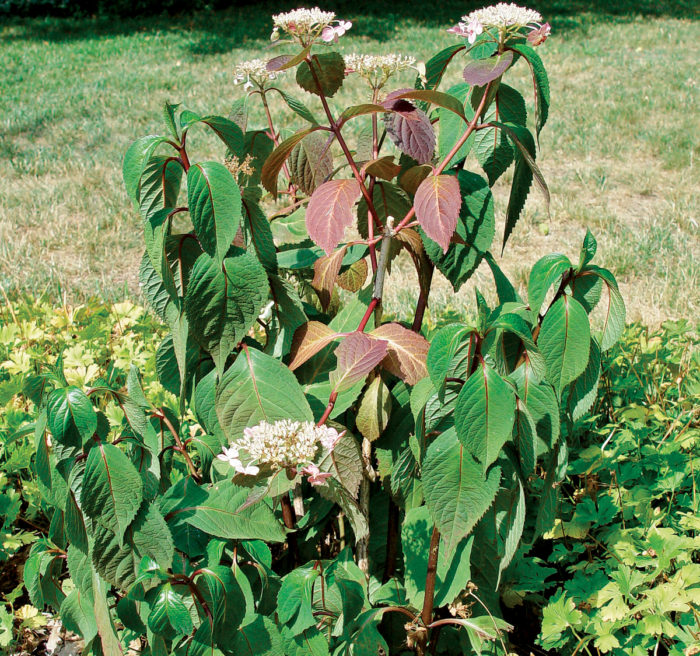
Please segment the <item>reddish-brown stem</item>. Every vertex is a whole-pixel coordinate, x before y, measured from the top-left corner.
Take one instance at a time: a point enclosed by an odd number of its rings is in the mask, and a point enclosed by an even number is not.
[[[412,326],[412,331],[418,333],[420,332],[424,316],[428,301],[434,269],[432,263],[430,263],[426,282],[425,286],[421,286]]]
[[[182,136],[181,145],[178,150],[180,156],[180,160],[185,171],[187,173],[190,167],[190,162],[186,150],[186,141],[187,133],[185,132]]]
[[[153,413],[168,429],[174,438],[176,445],[175,450],[183,455],[189,471],[194,479],[199,482],[201,479],[193,462],[185,446],[184,446],[178,433],[164,412],[160,408]]]
[[[295,514],[288,493],[284,493],[280,498],[283,521],[288,530],[294,531],[296,528]],[[290,556],[296,565],[298,561],[298,548],[297,537],[295,533],[289,533],[287,536],[287,540]]]
[[[363,196],[367,204],[369,219],[379,224],[379,220],[372,199],[367,188],[364,183],[364,177],[359,170],[355,161],[343,136],[339,125],[334,119],[326,98],[321,84],[314,66],[314,61],[317,65],[314,55],[306,60],[313,78],[317,86],[324,111],[330,124],[330,128],[335,135],[354,176],[358,183]]]
[[[421,617],[424,626],[428,627],[432,621],[437,568],[440,536],[437,527],[434,526],[429,549],[427,569],[424,602]]]
[[[329,401],[325,410],[322,416],[318,421],[317,426],[322,426],[328,419],[330,415],[333,410],[338,394],[336,391],[333,391],[329,397]]]
[[[465,132],[456,143],[440,164],[435,168],[434,175],[440,175],[444,170],[455,155],[464,144],[475,129],[480,118],[484,110],[488,94],[489,94],[491,83],[490,81],[487,85],[481,100],[473,118],[469,124]],[[415,209],[413,206],[403,219],[396,227],[395,231],[397,232],[405,227],[413,218],[415,214]]]
[[[380,299],[375,297],[371,300],[365,313],[359,325],[356,331],[363,332],[371,316],[380,300]]]

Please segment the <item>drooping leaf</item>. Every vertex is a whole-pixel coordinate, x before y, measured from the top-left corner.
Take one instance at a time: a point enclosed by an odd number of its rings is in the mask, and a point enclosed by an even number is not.
[[[237,249],[221,263],[205,254],[199,256],[192,271],[185,298],[185,310],[193,333],[202,347],[212,355],[219,371],[223,371],[226,359],[246,334],[257,318],[268,297],[269,288],[265,271],[258,261],[249,253]]]
[[[470,327],[462,324],[452,324],[440,329],[432,338],[426,360],[427,369],[434,386],[439,392],[444,389],[446,377],[466,380],[469,376],[478,336]]]
[[[585,270],[594,272],[597,276],[603,280],[608,292],[608,303],[604,307],[603,326],[602,333],[600,337],[600,346],[602,351],[606,351],[617,342],[622,334],[625,325],[626,311],[624,301],[619,291],[615,277],[610,271],[594,266],[589,266]]]
[[[400,378],[409,385],[414,385],[421,379],[428,375],[426,361],[429,345],[426,339],[421,335],[404,327],[397,323],[386,323],[371,331],[371,335],[387,342],[387,351],[381,365],[391,373]]]
[[[356,424],[357,428],[364,438],[373,441],[379,438],[388,423],[392,404],[390,391],[379,375],[369,385],[363,395],[358,408],[356,418]]]
[[[515,419],[513,429],[513,440],[516,447],[523,476],[528,476],[535,473],[535,469],[538,455],[537,430],[535,422],[526,404],[523,400],[516,398],[516,406]]]
[[[363,333],[356,331],[345,337],[335,351],[337,363],[337,369],[330,374],[330,381],[333,389],[338,392],[350,388],[356,383],[364,379],[384,358],[387,354],[388,348],[388,342],[383,339],[374,339]]]
[[[460,83],[450,88],[448,92],[462,104],[465,119],[452,112],[443,109],[439,110],[439,126],[437,147],[439,158],[445,159],[456,143],[467,130],[467,122],[473,119],[473,110],[468,100],[471,88],[467,83]],[[453,156],[446,166],[446,171],[461,161],[465,159],[471,150],[476,135],[473,131],[467,140]]]
[[[63,622],[67,629],[82,636],[86,642],[90,642],[97,634],[97,625],[93,605],[93,600],[91,596],[77,589],[73,589],[70,593],[63,601],[60,607],[60,615]]]
[[[299,116],[313,125],[319,124],[312,112],[308,109],[304,103],[287,93],[279,89],[276,89],[280,94],[287,106]]]
[[[394,162],[394,155],[386,155],[370,161],[366,163],[362,167],[366,173],[390,182],[398,175],[402,168]]]
[[[542,322],[538,345],[545,359],[547,370],[547,378],[560,398],[565,387],[579,376],[585,369],[589,359],[590,341],[590,327],[588,317],[583,307],[573,298],[564,294],[549,309]]]
[[[459,218],[453,240],[446,254],[442,248],[428,237],[424,237],[425,250],[431,260],[451,283],[456,291],[470,278],[492,243],[495,232],[495,220],[492,194],[485,179],[478,175],[461,169],[457,174],[462,200]]]
[[[457,177],[443,174],[426,178],[417,189],[414,201],[415,212],[418,222],[428,236],[440,245],[444,253],[446,253],[455,230],[460,213],[462,202],[459,183]]]
[[[270,422],[285,419],[304,421],[313,421],[313,414],[297,380],[290,370],[277,360],[257,350],[245,347],[234,363],[224,374],[217,390],[216,401],[216,409],[220,424],[228,440],[233,441],[241,436],[245,427],[254,425],[264,420]]]
[[[439,84],[449,63],[457,54],[465,49],[465,45],[458,44],[449,46],[439,52],[426,62],[425,83],[425,88],[430,89],[435,89]]]
[[[291,350],[291,358],[288,366],[292,371],[301,365],[333,341],[337,336],[336,332],[327,325],[321,322],[314,321],[310,321],[302,325],[295,333]]]
[[[511,386],[506,383],[493,368],[481,360],[460,391],[455,408],[455,427],[460,441],[471,454],[481,462],[485,471],[499,456],[503,446],[511,437],[515,412],[515,395]]]
[[[318,132],[314,132],[309,134],[300,141],[291,152],[288,162],[292,180],[305,194],[310,195],[324,182],[329,178],[334,169],[332,156],[328,142],[328,137]]]
[[[548,77],[545,68],[539,55],[534,48],[527,44],[517,44],[512,46],[512,49],[520,53],[530,66],[535,92],[536,132],[538,137],[540,132],[547,120],[549,111],[550,97],[550,93]]]
[[[451,556],[462,539],[467,536],[495,499],[501,476],[500,467],[493,467],[486,477],[483,467],[476,462],[459,441],[454,430],[448,430],[436,438],[428,447],[423,464],[422,482],[427,505],[445,544],[445,552]]]
[[[322,308],[325,312],[330,304],[337,278],[341,268],[342,261],[348,248],[342,247],[327,255],[320,257],[314,264],[314,277],[311,283],[312,287],[317,291]]]
[[[591,408],[595,400],[597,393],[601,370],[601,350],[595,338],[591,338],[589,358],[585,369],[571,386],[569,393],[568,406],[570,408],[573,420],[576,421],[585,415]]]
[[[137,201],[141,215],[146,220],[155,212],[161,209],[169,207],[175,207],[182,177],[183,167],[177,160],[170,156],[156,154],[151,156],[144,168],[138,183],[137,194]]]
[[[81,495],[81,506],[84,514],[113,532],[120,538],[134,518],[143,499],[143,485],[141,477],[132,463],[119,448],[110,444],[98,444],[90,450],[85,466]]]
[[[410,99],[423,101],[447,110],[453,113],[463,119],[465,119],[464,108],[462,102],[449,93],[440,92],[435,90],[411,89],[406,90],[399,90],[390,94],[393,99]]]
[[[534,315],[539,314],[546,296],[552,285],[556,282],[568,271],[572,268],[571,262],[564,254],[554,253],[545,256],[536,262],[531,269],[528,286],[528,303]]]
[[[463,71],[463,76],[466,82],[472,86],[483,86],[499,77],[506,71],[513,61],[513,55],[512,51],[507,51],[501,54],[484,59],[473,59],[469,60]]]
[[[277,268],[277,256],[270,223],[265,213],[259,204],[261,193],[259,187],[247,187],[243,192],[242,206],[244,225],[246,232],[249,236],[260,263],[270,272],[275,272]]]
[[[391,111],[384,117],[387,133],[396,146],[407,155],[415,160],[419,164],[427,164],[432,160],[436,140],[434,131],[427,115],[406,99],[394,99],[390,93],[383,104],[386,109]]]
[[[154,135],[147,135],[136,140],[130,145],[125,154],[122,169],[123,179],[128,194],[134,202],[138,203],[139,199],[138,193],[140,180],[147,163],[150,159],[157,147],[166,141],[165,137]]]
[[[357,181],[352,179],[326,181],[314,191],[306,211],[306,224],[308,233],[312,240],[322,248],[327,254],[331,253],[342,239],[346,228],[352,224],[354,218],[352,210],[355,203],[361,192]]]
[[[266,189],[275,196],[277,195],[278,176],[284,164],[294,148],[302,139],[314,131],[319,129],[317,125],[299,131],[283,141],[274,150],[265,160],[261,172],[261,180],[264,187]]]

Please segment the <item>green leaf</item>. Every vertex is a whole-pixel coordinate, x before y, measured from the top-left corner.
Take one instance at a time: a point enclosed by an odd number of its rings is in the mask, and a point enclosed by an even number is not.
[[[289,108],[302,118],[306,120],[313,125],[317,125],[318,122],[312,112],[308,109],[304,103],[285,92],[279,89],[275,89],[278,91]]]
[[[181,594],[172,588],[171,583],[164,583],[160,588],[156,597],[151,606],[151,611],[148,617],[148,626],[155,634],[167,634],[171,628],[177,634],[188,634],[193,628],[192,618]]]
[[[588,228],[587,230],[580,253],[579,263],[577,269],[577,273],[581,271],[593,258],[597,251],[597,242],[594,236]]]
[[[468,100],[471,88],[467,83],[459,83],[449,89],[448,93],[457,99],[463,108],[462,114],[466,114],[466,119],[459,116],[453,112],[443,109],[438,110],[439,122],[439,128],[437,144],[438,154],[441,160],[447,156],[457,141],[465,132],[467,128],[467,121],[471,121],[474,112]],[[471,150],[476,134],[473,132],[444,168],[449,169],[466,158]]]
[[[338,432],[344,432],[333,450],[323,454],[317,463],[321,471],[333,473],[334,477],[353,498],[357,496],[364,472],[362,461],[361,449],[355,436],[347,430],[342,431],[342,427],[337,426]]]
[[[448,93],[441,92],[434,90],[422,90],[411,90],[396,92],[392,94],[392,98],[397,99],[401,98],[425,101],[426,103],[433,104],[439,107],[447,110],[466,121],[464,110],[463,101]]]
[[[180,139],[175,120],[175,114],[180,104],[178,103],[172,104],[167,101],[165,101],[163,106],[162,113],[163,120],[166,128],[175,141],[179,143]]]
[[[427,505],[407,511],[401,530],[401,543],[404,556],[406,593],[412,606],[418,608],[423,607],[428,560],[433,522]],[[460,541],[453,555],[447,551],[445,540],[441,541],[438,558],[434,603],[435,608],[451,603],[461,591],[465,589],[470,578],[470,558],[473,540],[471,537]]]
[[[140,560],[129,541],[120,540],[116,534],[97,524],[94,529],[94,540],[91,551],[91,561],[96,572],[109,583],[121,589],[128,589],[135,582]]]
[[[289,169],[292,181],[299,187],[304,194],[311,195],[321,184],[329,179],[334,169],[328,136],[318,132],[313,132],[304,137],[293,149],[289,158]]]
[[[465,45],[452,45],[442,50],[426,62],[425,84],[425,88],[430,89],[435,89],[440,83],[449,63],[457,54],[465,49]]]
[[[460,391],[455,408],[455,427],[460,441],[469,452],[482,463],[484,472],[499,457],[502,447],[511,437],[515,416],[515,397],[512,387],[502,379],[494,369],[481,360]]]
[[[606,351],[618,341],[621,336],[625,326],[626,312],[624,301],[619,291],[615,277],[610,271],[594,266],[590,266],[585,269],[586,272],[590,271],[603,280],[608,292],[608,303],[604,308],[603,327],[600,339],[601,350]]]
[[[73,386],[52,391],[47,400],[47,415],[48,427],[55,440],[66,446],[78,446],[91,438],[97,429],[97,416],[90,400],[81,389]]]
[[[161,209],[176,206],[183,170],[182,165],[171,157],[163,155],[153,155],[146,164],[139,180],[137,192],[137,201],[142,217],[146,220],[155,212]]]
[[[81,635],[85,642],[90,642],[97,634],[97,626],[93,604],[93,600],[91,595],[86,594],[75,588],[63,601],[60,608],[60,616],[63,623],[68,630]]]
[[[535,473],[538,453],[537,436],[537,429],[535,421],[526,404],[523,400],[517,398],[515,418],[513,429],[513,441],[516,447],[522,472],[525,477]]]
[[[601,350],[596,339],[591,337],[589,358],[585,369],[570,387],[568,400],[567,404],[571,412],[572,419],[576,421],[585,415],[591,408],[596,398],[601,371]]]
[[[237,486],[229,481],[224,481],[211,487],[206,497],[193,506],[183,506],[170,514],[182,516],[187,523],[209,534],[228,539],[258,539],[276,542],[282,542],[285,538],[285,531],[275,517],[271,509],[264,503],[257,503],[241,509],[250,494],[250,489]]]
[[[240,126],[235,122],[229,119],[219,116],[208,116],[201,119],[201,122],[211,128],[219,138],[227,147],[230,152],[242,159],[245,155],[244,135]]]
[[[488,251],[484,256],[491,270],[496,285],[499,303],[503,304],[509,302],[513,302],[522,303],[522,299],[511,283],[497,264],[492,254]]]
[[[192,271],[185,298],[185,309],[191,329],[202,347],[212,355],[219,371],[223,371],[227,359],[255,322],[268,297],[269,288],[265,270],[251,253],[235,249],[230,257],[226,257],[221,264],[204,253],[198,258]]]
[[[291,282],[273,274],[269,276],[273,306],[273,312],[268,324],[268,342],[266,346],[266,352],[276,358],[280,358],[290,353],[294,335],[298,328],[307,322],[304,305],[295,287]]]
[[[111,617],[109,603],[107,597],[107,587],[105,583],[94,570],[92,573],[92,586],[94,601],[94,611],[97,628],[103,653],[107,656],[120,656],[124,652],[117,636],[114,624]]]
[[[133,544],[141,556],[147,556],[158,564],[162,570],[166,570],[172,566],[174,551],[174,545],[171,531],[155,503],[142,508],[133,524]]]
[[[462,539],[468,535],[492,503],[498,490],[501,476],[500,467],[493,467],[486,477],[483,467],[476,462],[457,438],[455,431],[451,429],[441,434],[428,447],[423,465],[422,482],[427,505],[444,542],[446,555],[452,555]]]
[[[136,204],[139,202],[139,190],[140,180],[147,163],[158,146],[166,141],[164,137],[153,135],[148,135],[138,139],[131,144],[126,152],[123,163],[122,172],[125,186],[128,194]]]
[[[216,408],[218,418],[228,440],[232,442],[241,436],[245,427],[254,425],[264,420],[270,422],[285,419],[304,421],[313,421],[313,415],[302,390],[293,373],[279,361],[257,350],[245,347],[234,363],[224,374],[217,391]]]
[[[535,122],[537,135],[539,139],[539,134],[546,122],[548,117],[550,100],[550,92],[548,78],[545,68],[539,55],[534,48],[527,44],[523,44],[512,45],[512,49],[521,54],[528,63],[530,67],[535,91],[535,109],[536,117]]]
[[[292,571],[284,577],[278,596],[277,612],[281,623],[288,626],[293,635],[298,635],[303,631],[314,626],[316,622],[313,612],[314,608],[313,598],[314,583],[320,574],[319,570],[310,566],[306,566]]]
[[[143,485],[141,477],[132,463],[119,448],[110,444],[98,444],[91,449],[86,462],[81,494],[81,508],[88,517],[115,533],[121,540],[128,526],[134,519],[143,499]]]
[[[495,221],[492,194],[485,179],[468,171],[462,170],[457,173],[462,199],[462,203],[455,233],[448,251],[444,255],[441,247],[424,234],[423,239],[426,252],[430,259],[447,278],[456,292],[469,279],[492,243],[495,232]]]
[[[324,94],[327,98],[333,97],[343,84],[345,73],[345,65],[343,57],[337,51],[311,55],[311,64],[303,60],[297,69],[296,80],[300,87],[306,91],[318,95]]]
[[[562,254],[557,253],[553,253],[545,256],[536,262],[531,271],[528,286],[528,300],[530,308],[535,316],[539,314],[546,296],[551,286],[561,279],[564,274],[572,268],[569,258]]]
[[[509,143],[505,135],[498,129],[489,127],[476,132],[474,138],[474,151],[479,163],[488,177],[491,187],[501,175],[508,169],[514,158],[513,146]],[[498,86],[497,102],[491,104],[484,115],[484,123],[491,123],[498,120],[525,126],[527,121],[527,114],[524,100],[519,92],[505,84]]]
[[[246,603],[244,595],[230,568],[226,566],[214,566],[201,569],[196,579],[196,583],[212,613],[215,625],[215,632],[217,639],[227,645],[232,643],[234,638],[232,634],[240,625],[245,615],[246,609]]]
[[[258,615],[250,622],[238,629],[235,638],[232,652],[237,656],[285,656],[282,639],[274,622],[266,616]]]
[[[356,426],[362,436],[371,441],[378,439],[387,425],[391,411],[391,393],[379,375],[370,384],[363,395],[358,408],[356,418]]]
[[[452,324],[440,329],[432,338],[427,358],[427,366],[430,377],[436,390],[444,396],[445,378],[459,378],[466,380],[469,376],[470,371],[478,336],[470,327],[463,324]]]
[[[515,123],[493,123],[506,132],[516,147],[515,152],[515,166],[508,206],[506,213],[506,224],[504,232],[503,249],[523,209],[533,178],[544,195],[547,209],[549,212],[550,196],[549,190],[539,167],[535,164],[536,149],[534,140],[528,129]]]
[[[205,162],[192,165],[187,173],[187,185],[189,210],[196,233],[203,250],[219,263],[223,261],[237,233],[241,219],[241,195],[240,190],[233,176],[225,166],[217,162]]]
[[[565,387],[579,376],[585,369],[589,359],[590,341],[590,328],[587,314],[579,302],[567,295],[563,295],[550,308],[542,322],[538,345],[544,357],[547,370],[547,379],[553,386],[560,398]]]
[[[269,271],[277,271],[277,256],[270,223],[265,213],[259,205],[260,191],[257,187],[247,187],[243,193],[243,207],[245,228],[250,237],[259,261]]]

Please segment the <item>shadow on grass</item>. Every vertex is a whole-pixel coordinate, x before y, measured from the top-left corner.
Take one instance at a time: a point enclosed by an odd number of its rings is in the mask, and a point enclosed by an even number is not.
[[[83,18],[42,18],[6,20],[5,40],[41,40],[55,42],[98,39],[141,32],[187,32],[196,34],[189,47],[192,53],[198,55],[210,55],[230,52],[245,43],[248,47],[257,41],[267,42],[271,29],[271,15],[305,3],[297,1],[266,1],[253,3],[235,2],[233,7],[218,11],[204,11],[173,16],[160,15],[125,18],[105,17]],[[447,0],[443,2],[386,2],[366,0],[330,0],[319,4],[354,22],[353,35],[382,42],[392,39],[398,25],[412,23],[428,27],[449,27],[472,9],[489,4],[488,0]],[[597,23],[628,22],[640,16],[698,19],[700,15],[695,0],[542,0],[525,3],[540,11],[556,32],[583,30]]]

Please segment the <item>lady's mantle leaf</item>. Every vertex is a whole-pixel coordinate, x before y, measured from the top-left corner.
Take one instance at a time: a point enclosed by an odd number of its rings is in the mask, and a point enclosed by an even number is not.
[[[447,252],[452,237],[456,227],[462,202],[459,183],[456,177],[451,175],[428,176],[421,184],[416,191],[414,203],[417,220],[427,235],[442,247],[443,253]]]
[[[358,183],[353,178],[343,180],[332,180],[324,183],[314,191],[306,211],[306,224],[308,233],[312,240],[328,254],[330,254],[343,237],[345,230],[353,221],[353,207],[361,192]]]

